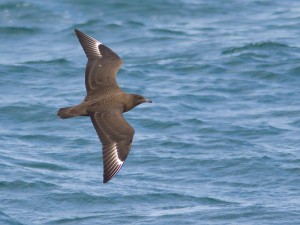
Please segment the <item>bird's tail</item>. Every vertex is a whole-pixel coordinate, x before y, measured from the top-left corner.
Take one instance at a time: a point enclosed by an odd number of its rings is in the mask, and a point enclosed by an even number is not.
[[[81,114],[79,110],[78,110],[76,106],[72,106],[70,107],[60,108],[57,113],[57,117],[58,116],[62,119],[72,118],[73,117],[80,116]]]

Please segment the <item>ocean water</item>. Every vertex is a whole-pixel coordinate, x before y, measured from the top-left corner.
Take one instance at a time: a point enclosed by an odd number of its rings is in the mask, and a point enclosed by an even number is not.
[[[300,0],[223,0],[135,1],[57,0],[49,1],[27,0],[0,0],[0,225],[64,224],[188,224],[300,224]],[[56,113],[58,108],[79,103],[85,95],[84,76],[86,58],[74,33],[74,27],[96,38],[114,50],[125,61],[116,79],[125,91],[144,95],[152,99],[153,103],[139,106],[124,115],[136,131],[131,152],[119,174],[107,184],[102,183],[102,161],[101,146],[89,118],[58,119]]]

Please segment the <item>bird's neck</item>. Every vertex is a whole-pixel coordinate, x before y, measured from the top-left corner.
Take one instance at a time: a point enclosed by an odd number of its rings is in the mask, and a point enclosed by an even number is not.
[[[131,94],[123,93],[125,94],[124,97],[125,95],[124,99],[127,99],[124,102],[124,107],[123,112],[125,112],[129,111],[135,107],[137,105],[134,103],[134,99],[132,95]]]

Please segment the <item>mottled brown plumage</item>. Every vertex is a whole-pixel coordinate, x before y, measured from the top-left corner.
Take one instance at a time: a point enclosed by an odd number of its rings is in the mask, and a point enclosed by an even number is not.
[[[85,83],[87,94],[83,101],[79,104],[74,106],[59,109],[57,115],[63,119],[79,116],[90,116],[91,120],[102,143],[103,163],[104,167],[103,178],[103,183],[107,182],[116,175],[122,166],[130,150],[134,134],[134,130],[124,118],[123,113],[128,111],[142,103],[151,101],[140,95],[134,94],[129,94],[122,91],[118,85],[116,79],[116,75],[122,63],[120,57],[110,49],[95,39],[75,29],[75,32],[88,59],[85,74]]]

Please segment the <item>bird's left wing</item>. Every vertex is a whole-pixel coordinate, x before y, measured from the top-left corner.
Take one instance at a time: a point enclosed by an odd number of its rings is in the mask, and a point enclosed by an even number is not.
[[[117,83],[116,79],[116,75],[122,63],[121,58],[114,52],[109,48],[98,41],[92,37],[76,29],[75,28],[75,32],[86,55],[88,59],[86,70],[85,85],[86,83],[87,96],[85,100],[86,101],[99,97],[101,95],[106,94],[112,92],[120,91],[120,88]]]
[[[102,149],[104,170],[103,175],[103,182],[106,183],[116,175],[121,168],[131,148],[131,143],[133,139],[134,133],[134,129],[124,118],[121,110],[114,110],[116,111],[98,112],[94,113],[90,115],[93,124],[95,128],[99,138],[103,145]]]

